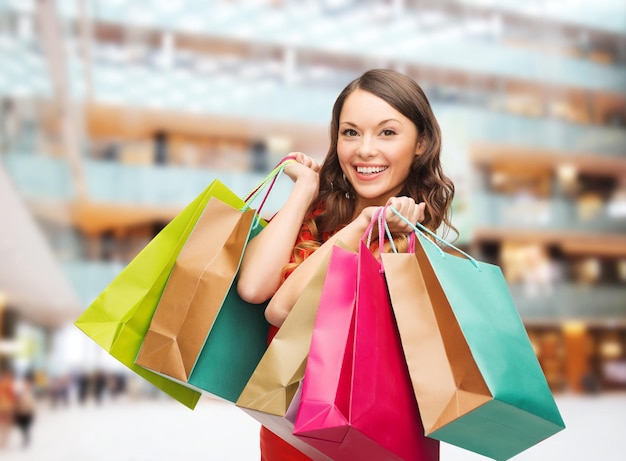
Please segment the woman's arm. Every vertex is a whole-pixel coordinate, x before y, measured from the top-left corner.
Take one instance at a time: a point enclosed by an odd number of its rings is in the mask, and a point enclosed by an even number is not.
[[[290,260],[294,246],[307,210],[318,194],[319,180],[318,173],[319,165],[309,157],[301,153],[294,154],[297,163],[290,163],[285,168],[284,173],[294,181],[294,186],[288,198],[280,210],[260,233],[250,241],[244,254],[238,275],[237,288],[239,294],[245,301],[256,304],[264,302],[271,297],[280,285],[282,269]]]
[[[273,325],[280,327],[306,286],[313,276],[320,263],[331,250],[335,242],[339,241],[356,251],[360,241],[363,237],[375,213],[379,207],[366,207],[361,212],[352,222],[329,238],[325,243],[297,267],[274,294],[266,309],[265,315],[267,320]],[[416,204],[410,197],[391,197],[386,205],[393,206],[404,216],[412,222],[423,221],[425,203]],[[398,232],[407,233],[413,230],[390,210],[386,210],[385,218],[389,227],[392,232]],[[373,232],[373,240],[377,239],[378,226],[374,225]]]
[[[356,251],[360,240],[368,227],[375,206],[360,214],[358,218],[336,233],[319,248],[302,262],[290,275],[280,287],[273,296],[265,311],[266,320],[273,325],[280,327],[305,287],[311,279],[323,259],[331,250],[336,241],[340,241]]]

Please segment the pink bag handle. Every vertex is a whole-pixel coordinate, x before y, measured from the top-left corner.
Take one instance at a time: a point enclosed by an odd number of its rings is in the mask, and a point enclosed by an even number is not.
[[[384,206],[379,216],[379,239],[380,245],[384,244],[384,239],[385,233],[391,246],[394,253],[397,253],[397,249],[391,233],[387,224],[385,216],[386,215],[386,211],[390,206]]]
[[[368,248],[370,247],[374,223],[378,223],[379,239],[379,249],[383,247],[386,234],[394,252],[397,253],[397,249],[394,242],[390,231],[384,217],[386,212],[387,206],[383,207],[379,207],[373,215],[368,226],[361,239],[362,242],[366,239],[366,244]],[[379,258],[380,266],[380,273],[383,274],[384,270],[382,262],[382,258]]]
[[[367,239],[366,243],[369,248],[371,242],[371,238],[373,231],[373,226],[376,221],[378,223],[379,233],[379,242],[384,242],[384,235],[386,234],[388,239],[390,242],[394,251],[397,252],[397,250],[394,243],[389,229],[384,216],[386,212],[387,206],[383,207],[379,207],[372,217],[368,226],[366,230],[363,235],[361,240]]]
[[[415,241],[416,237],[415,232],[411,232],[409,236],[409,241],[408,248],[407,252],[411,253],[415,253]]]
[[[379,218],[380,215],[382,211],[382,207],[379,207],[374,213],[367,228],[362,236],[361,241],[364,241],[368,247],[370,246],[374,223],[378,222]]]
[[[261,189],[266,185],[268,181],[272,178],[272,181],[270,187],[270,191],[273,186],[276,180],[277,176],[276,170],[284,167],[288,160],[294,160],[297,158],[293,156],[286,156],[278,162],[278,163],[274,168],[268,175],[268,176],[261,181],[247,196],[244,200],[245,202],[249,202],[259,191]]]
[[[256,212],[257,218],[252,227],[256,227],[261,218],[261,211],[268,198],[270,193],[273,188],[276,181],[283,171],[286,165],[295,161],[295,156],[287,156],[280,160],[280,161],[276,166],[248,195],[244,201],[246,205],[241,209],[244,211],[250,208],[252,203],[267,186],[268,188],[263,198],[263,199]]]

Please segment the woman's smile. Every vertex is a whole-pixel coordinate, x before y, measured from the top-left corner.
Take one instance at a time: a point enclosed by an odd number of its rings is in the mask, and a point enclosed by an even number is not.
[[[366,176],[374,176],[379,174],[385,171],[388,167],[386,166],[354,166],[355,169],[358,175]]]

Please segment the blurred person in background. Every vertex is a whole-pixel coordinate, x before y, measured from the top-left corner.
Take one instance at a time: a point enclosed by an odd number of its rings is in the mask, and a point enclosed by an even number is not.
[[[83,371],[79,371],[76,377],[76,381],[78,397],[78,402],[82,405],[86,403],[88,398],[91,391],[91,380],[89,374]]]
[[[34,376],[32,373],[28,373],[20,382],[17,387],[15,411],[15,423],[19,429],[22,435],[22,441],[23,447],[27,447],[30,443],[31,426],[32,426],[35,415],[35,403],[34,380]]]
[[[108,376],[101,370],[96,370],[92,377],[93,384],[92,382],[93,393],[95,400],[96,404],[102,404],[104,400],[105,394],[108,389]]]
[[[53,409],[59,406],[67,407],[70,403],[70,394],[72,383],[72,377],[68,373],[63,375],[54,377],[50,380],[49,393]]]
[[[285,204],[259,235],[251,241],[244,255],[238,281],[238,290],[242,298],[252,303],[261,303],[270,299],[264,315],[272,326],[268,340],[276,333],[325,255],[330,251],[337,240],[356,249],[376,211],[386,205],[392,206],[412,223],[420,222],[434,232],[442,223],[454,230],[449,220],[450,206],[454,192],[454,185],[443,173],[440,161],[441,143],[440,128],[425,94],[416,82],[407,76],[391,70],[376,69],[367,72],[350,83],[339,95],[332,110],[330,147],[321,167],[309,156],[299,152],[294,154],[296,162],[287,165],[284,171],[295,183]],[[263,426],[260,444],[262,461],[293,461],[310,459]],[[413,229],[390,210],[386,210],[386,219],[399,251],[407,251],[407,235]],[[374,244],[371,251],[379,253],[378,245]]]
[[[6,447],[11,430],[13,426],[14,420],[16,403],[15,382],[13,371],[10,368],[6,367],[0,370],[0,451]]]

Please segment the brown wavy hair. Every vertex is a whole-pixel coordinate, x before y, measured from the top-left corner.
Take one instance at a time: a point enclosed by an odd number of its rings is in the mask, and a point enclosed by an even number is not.
[[[338,96],[333,106],[330,127],[330,146],[319,173],[320,178],[319,193],[308,214],[320,206],[324,212],[305,221],[304,225],[309,229],[315,240],[301,243],[294,248],[294,266],[323,243],[320,237],[323,233],[333,233],[351,221],[355,210],[355,192],[351,184],[345,180],[338,160],[337,149],[340,115],[347,97],[358,89],[371,93],[385,101],[413,122],[424,147],[423,154],[415,156],[404,187],[399,195],[412,197],[417,202],[426,202],[424,226],[435,232],[443,225],[444,236],[450,230],[457,233],[450,220],[450,209],[455,190],[453,182],[444,175],[440,160],[442,143],[440,128],[427,98],[421,87],[411,78],[399,72],[387,69],[374,69],[368,71],[348,84]],[[400,251],[406,248],[405,236],[394,236]]]

